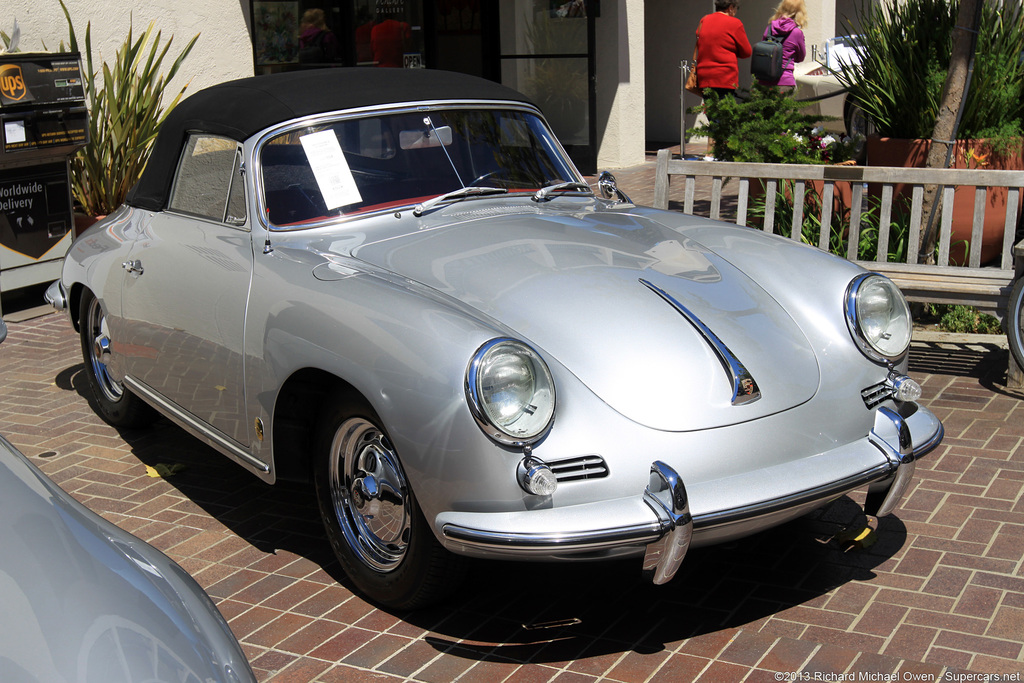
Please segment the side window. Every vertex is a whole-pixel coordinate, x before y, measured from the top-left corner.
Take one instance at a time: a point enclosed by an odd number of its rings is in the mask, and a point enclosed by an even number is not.
[[[245,218],[244,182],[238,170],[241,160],[241,155],[236,142],[225,138],[196,134],[189,137],[177,170],[169,205],[170,210],[236,225],[243,225]]]

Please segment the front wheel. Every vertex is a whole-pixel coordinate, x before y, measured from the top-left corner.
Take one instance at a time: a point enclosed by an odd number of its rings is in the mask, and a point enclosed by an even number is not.
[[[371,410],[351,407],[346,401],[334,401],[321,418],[316,448],[315,485],[321,516],[332,547],[343,569],[359,590],[375,602],[399,609],[414,609],[438,601],[456,587],[463,572],[463,559],[446,551],[436,539],[418,505],[395,449]]]
[[[1024,278],[1020,278],[1015,283],[1010,294],[1005,322],[1009,348],[1019,367],[1024,368]]]
[[[112,343],[106,315],[101,303],[91,292],[85,292],[81,298],[79,324],[81,345],[88,385],[92,403],[100,416],[107,422],[115,427],[128,428],[142,427],[151,423],[157,415],[150,407],[124,387],[123,383],[113,375],[107,365]]]

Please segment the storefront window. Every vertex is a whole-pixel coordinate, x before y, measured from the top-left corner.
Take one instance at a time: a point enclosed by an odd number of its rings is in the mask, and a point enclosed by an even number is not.
[[[425,67],[423,16],[423,0],[339,0],[327,1],[307,0],[273,1],[251,0],[251,17],[256,74],[303,69],[353,65],[407,68],[421,68]]]
[[[559,139],[582,168],[590,168],[592,153],[592,135],[590,89],[591,60],[587,5],[581,0],[500,0],[501,82],[526,94],[541,108]]]

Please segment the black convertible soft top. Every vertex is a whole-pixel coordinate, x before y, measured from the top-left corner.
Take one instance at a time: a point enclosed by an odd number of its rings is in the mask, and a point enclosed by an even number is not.
[[[175,169],[188,133],[201,131],[241,141],[270,126],[292,119],[320,113],[364,107],[435,100],[479,100],[531,102],[524,95],[505,86],[473,76],[441,70],[376,68],[329,68],[258,76],[222,83],[197,92],[181,102],[169,113],[158,134],[151,157],[141,178],[128,194],[127,204],[147,210],[162,211],[166,206]]]

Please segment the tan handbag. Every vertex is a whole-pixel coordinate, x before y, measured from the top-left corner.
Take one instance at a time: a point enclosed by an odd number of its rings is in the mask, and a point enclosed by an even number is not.
[[[702,90],[698,87],[697,74],[697,61],[698,51],[696,43],[695,45],[692,60],[692,64],[690,68],[689,73],[684,86],[687,91],[698,96],[702,96]],[[699,43],[700,24],[697,31],[697,40]]]

